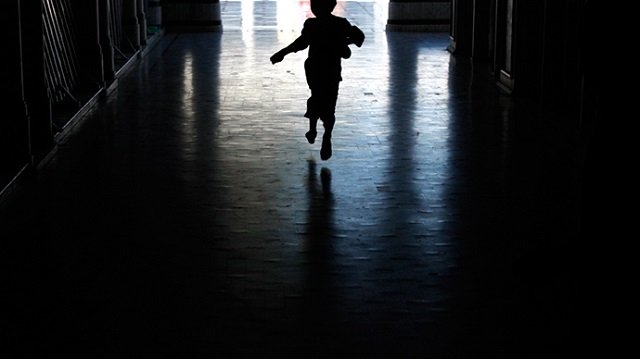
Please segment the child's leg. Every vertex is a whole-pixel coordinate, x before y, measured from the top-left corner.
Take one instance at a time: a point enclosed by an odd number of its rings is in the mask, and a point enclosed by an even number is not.
[[[322,144],[320,152],[321,159],[325,160],[329,159],[332,155],[332,148],[331,137],[335,122],[335,116],[332,112],[332,114],[328,114],[322,117],[324,131]]]
[[[317,122],[320,117],[320,112],[318,102],[318,96],[314,94],[313,89],[311,95],[307,101],[307,109],[304,115],[306,117],[309,119],[309,130],[315,131],[316,129]]]
[[[305,133],[305,136],[310,144],[313,144],[317,135],[317,131],[316,129],[318,118],[314,119],[310,118],[309,121],[309,131]]]
[[[317,132],[317,126],[318,118],[309,118],[309,132]]]
[[[310,144],[314,144],[317,133],[317,124],[319,117],[317,114],[317,110],[314,104],[315,102],[313,95],[307,100],[307,111],[305,115],[309,120],[309,130],[304,134]]]
[[[328,114],[322,117],[322,118],[324,130],[324,134],[323,137],[330,139],[331,139],[332,133],[334,127],[335,121],[335,115],[333,114]]]
[[[323,109],[321,118],[323,122],[324,132],[322,145],[320,153],[322,160],[328,160],[332,155],[332,146],[331,141],[332,133],[335,123],[335,109],[337,101],[338,91],[338,82],[330,84],[325,88],[325,92],[323,98]]]

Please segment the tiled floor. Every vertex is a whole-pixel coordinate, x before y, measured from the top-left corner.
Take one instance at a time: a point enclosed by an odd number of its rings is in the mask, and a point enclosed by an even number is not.
[[[307,124],[303,115],[308,94],[303,71],[304,53],[290,54],[281,64],[271,65],[269,56],[295,38],[308,10],[308,2],[222,1],[223,33],[168,35],[120,81],[116,91],[65,138],[54,158],[1,213],[7,306],[2,317],[17,358],[42,358],[66,354],[92,358],[310,357],[393,358],[541,358],[571,351],[573,280],[570,261],[562,257],[577,233],[579,183],[572,148],[550,124],[554,119],[499,93],[485,69],[449,55],[447,34],[386,33],[384,2],[340,1],[337,11],[363,29],[368,39],[344,63],[331,160],[319,160],[319,142],[309,146],[304,136]]]

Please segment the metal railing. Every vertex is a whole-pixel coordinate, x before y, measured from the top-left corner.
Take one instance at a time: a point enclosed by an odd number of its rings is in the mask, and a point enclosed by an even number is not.
[[[63,102],[68,100],[77,101],[72,94],[78,83],[78,58],[74,16],[70,4],[70,0],[43,0],[43,14],[42,12],[45,72],[46,81],[51,100],[55,103]]]

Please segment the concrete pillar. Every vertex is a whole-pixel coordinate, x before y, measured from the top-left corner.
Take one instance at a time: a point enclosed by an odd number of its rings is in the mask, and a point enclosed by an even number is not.
[[[48,93],[45,78],[44,33],[42,17],[43,11],[42,1],[35,1],[21,0],[20,5],[20,26],[22,50],[21,60],[23,72],[23,88],[24,100],[28,121],[31,156],[36,163],[51,150],[53,143],[52,118],[51,102]]]
[[[109,0],[99,0],[99,20],[100,42],[100,46],[102,50],[103,59],[103,73],[105,82],[112,82],[115,78],[115,53],[112,36],[109,26],[110,2]]]
[[[513,92],[515,83],[513,73],[513,38],[514,28],[513,24],[514,12],[514,0],[498,0],[496,8],[496,42],[494,67],[498,77],[498,85],[504,90],[509,93]]]
[[[219,0],[162,0],[162,6],[163,24],[166,31],[171,32],[218,32],[222,31],[222,25],[220,11],[220,4]]]
[[[104,86],[103,61],[103,56],[100,41],[99,0],[73,0],[72,3],[75,14],[76,24],[81,31],[76,31],[76,35],[78,40],[78,69],[79,79],[83,87],[96,86]]]
[[[159,31],[162,27],[162,2],[159,0],[148,0],[146,12],[147,12],[147,20],[149,27],[149,31],[153,33]]]
[[[536,101],[540,101],[542,87],[544,48],[544,2],[540,1],[518,1],[514,0],[513,15],[512,56],[512,62],[511,66],[514,92],[517,92],[518,96],[526,96]]]
[[[137,8],[136,13],[137,19],[139,26],[139,35],[140,35],[139,39],[141,46],[145,46],[147,42],[147,23],[145,7],[145,2],[148,0],[137,0]]]
[[[388,19],[386,29],[388,31],[404,31],[427,32],[448,32],[450,28],[451,16],[451,0],[390,0],[388,11]]]
[[[452,15],[450,31],[450,43],[448,48],[450,52],[457,55],[469,57],[472,53],[473,35],[473,3],[469,0],[452,0]]]
[[[473,0],[473,22],[472,55],[473,61],[486,61],[491,58],[493,50],[493,16],[495,13],[495,8],[492,6],[494,1],[492,0]]]
[[[542,86],[542,99],[545,106],[551,106],[554,110],[572,113],[578,113],[580,92],[580,67],[575,65],[580,63],[580,43],[583,36],[580,16],[575,16],[575,14],[581,15],[583,11],[581,4],[575,1],[546,0],[545,4],[544,47]]]
[[[3,10],[0,16],[0,28],[5,38],[3,65],[1,69],[5,93],[2,100],[3,109],[4,113],[0,122],[0,201],[5,188],[25,165],[29,163],[28,123],[26,118],[23,97],[21,56],[20,15],[19,0],[10,0],[3,4]]]
[[[123,10],[122,14],[123,18],[122,20],[124,36],[126,40],[128,45],[134,50],[139,50],[141,46],[140,37],[140,26],[138,22],[137,10],[138,6],[137,4],[138,0],[123,0]]]

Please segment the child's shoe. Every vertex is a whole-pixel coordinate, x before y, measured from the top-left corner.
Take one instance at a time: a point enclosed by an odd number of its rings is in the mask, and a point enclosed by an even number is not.
[[[305,136],[310,144],[313,144],[317,135],[317,131],[308,131],[305,135]]]
[[[328,160],[332,155],[332,149],[331,140],[328,138],[323,138],[322,145],[320,152],[321,159],[324,160]]]

